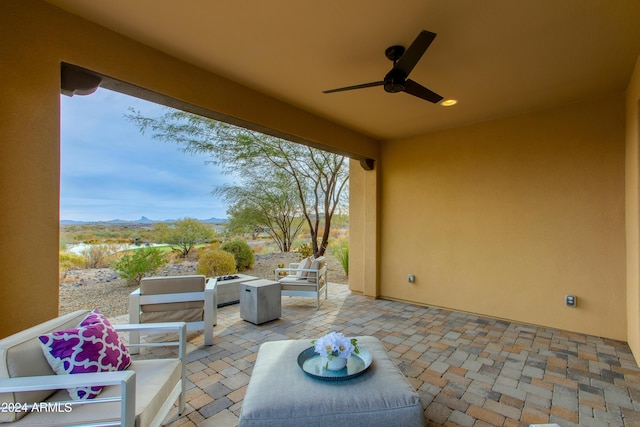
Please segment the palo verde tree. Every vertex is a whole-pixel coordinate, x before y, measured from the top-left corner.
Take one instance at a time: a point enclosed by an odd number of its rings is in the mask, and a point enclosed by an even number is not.
[[[294,194],[298,197],[300,205],[300,214],[309,227],[314,256],[320,256],[324,254],[328,244],[332,217],[338,205],[342,203],[348,183],[348,163],[344,157],[314,148],[199,116],[190,113],[168,109],[164,114],[156,118],[145,117],[139,112],[133,112],[127,117],[138,125],[142,132],[151,131],[154,138],[167,142],[174,142],[179,144],[185,152],[211,155],[211,162],[219,166],[227,173],[242,176],[253,170],[256,176],[265,177],[281,172],[290,179]]]
[[[254,241],[258,236],[265,229],[259,209],[250,205],[246,205],[241,203],[234,203],[227,208],[228,220],[226,225],[226,229],[229,233],[238,235],[249,234]]]
[[[162,223],[158,223],[154,225],[154,231],[157,241],[171,245],[172,249],[179,252],[185,259],[196,244],[209,243],[215,236],[215,232],[210,226],[199,221],[193,218],[185,218],[176,221],[172,224]]]
[[[282,252],[289,252],[292,248],[293,243],[303,224],[300,216],[301,204],[294,185],[289,177],[279,170],[268,176],[256,176],[256,171],[252,170],[240,178],[240,183],[236,185],[227,185],[219,187],[215,192],[221,195],[231,206],[230,213],[239,212],[246,215],[247,226],[252,224],[257,228],[258,226],[268,234]],[[231,216],[231,223],[238,224],[242,219]]]

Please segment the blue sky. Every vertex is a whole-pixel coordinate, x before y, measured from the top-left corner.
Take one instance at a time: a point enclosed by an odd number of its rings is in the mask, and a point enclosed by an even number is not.
[[[176,144],[153,140],[149,133],[141,134],[137,127],[124,117],[130,106],[148,116],[158,116],[165,107],[100,88],[94,94],[87,96],[61,97],[61,175],[60,218],[64,220],[93,221],[118,219],[133,220],[144,216],[154,220],[175,219],[187,217],[202,219],[226,217],[226,207],[223,201],[213,197],[211,193],[215,186],[232,180],[212,164],[205,164],[208,157],[183,153]]]

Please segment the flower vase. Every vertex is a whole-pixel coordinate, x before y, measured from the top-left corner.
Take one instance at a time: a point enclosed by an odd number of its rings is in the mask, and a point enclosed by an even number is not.
[[[327,361],[325,365],[327,370],[337,371],[345,368],[348,359],[344,358],[335,356],[333,357]]]

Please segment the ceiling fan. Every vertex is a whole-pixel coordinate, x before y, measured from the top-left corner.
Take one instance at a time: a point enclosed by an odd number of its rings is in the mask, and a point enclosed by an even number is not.
[[[437,34],[423,30],[406,50],[403,46],[395,45],[390,47],[385,50],[386,57],[394,63],[393,67],[386,75],[382,81],[367,83],[323,91],[323,93],[331,93],[371,87],[380,86],[384,86],[384,90],[390,93],[405,92],[409,94],[434,103],[439,102],[444,98],[407,77],[435,38]]]

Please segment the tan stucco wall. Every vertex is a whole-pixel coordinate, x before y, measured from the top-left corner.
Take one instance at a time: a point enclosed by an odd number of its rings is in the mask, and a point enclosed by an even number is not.
[[[356,236],[360,236],[364,234],[365,203],[363,191],[364,186],[365,172],[356,160],[351,160],[349,165],[350,169],[349,184],[349,265],[348,285],[351,291],[356,293],[363,294],[364,290],[363,288],[365,271],[365,258],[364,254],[366,247],[362,239],[357,239]]]
[[[58,275],[59,147],[59,73],[55,72],[59,60],[49,53],[50,43],[41,41],[33,29],[47,24],[37,13],[24,29],[17,27],[24,21],[14,9],[13,3],[2,3],[0,15],[0,56],[4,65],[0,68],[0,192],[0,261],[0,337],[25,325],[48,319],[57,314],[58,294],[57,280]]]
[[[0,287],[0,337],[55,316],[58,311],[59,169],[60,61],[81,66],[113,78],[240,120],[246,120],[266,129],[275,129],[280,133],[343,153],[376,158],[378,151],[377,141],[182,62],[37,0],[5,0],[0,3],[0,57],[3,65],[0,69],[0,186],[0,273],[2,280]]]
[[[373,170],[369,171],[362,169],[358,161],[351,160],[350,164],[349,201],[349,275],[348,279],[349,289],[353,292],[372,297],[379,297],[379,273],[378,269],[379,263],[378,259],[379,253],[378,237],[379,233],[379,198],[378,194],[380,166],[377,161]]]
[[[624,184],[624,94],[619,94],[606,99],[509,118],[403,140],[385,142],[382,146],[380,296],[410,301],[619,339],[626,340]],[[565,293],[578,296],[578,308],[567,308],[564,303]],[[412,285],[407,282],[407,274],[414,274],[417,282]]]
[[[624,100],[621,96],[383,144],[381,159],[376,141],[172,58],[36,0],[6,0],[0,3],[0,79],[0,237],[3,243],[0,250],[0,337],[57,315],[58,304],[59,120],[59,64],[63,60],[188,103],[343,152],[378,159],[375,171],[364,171],[352,161],[351,264],[350,289],[367,295],[397,298],[627,340],[638,355],[639,290],[637,264],[630,267],[625,288],[624,203]],[[637,102],[626,109],[636,123],[627,128],[627,153],[632,152],[632,183],[627,174],[627,193],[635,196],[625,210],[637,228],[637,158]],[[578,309],[567,309],[561,301],[566,292],[579,296]],[[416,285],[409,285],[405,279],[408,273],[417,275]],[[638,258],[637,237],[628,256]],[[632,87],[639,87],[637,68]]]
[[[627,338],[629,345],[637,360],[640,360],[640,214],[639,198],[640,184],[639,165],[640,127],[640,57],[639,57],[627,91],[626,152],[626,216],[627,238]]]

